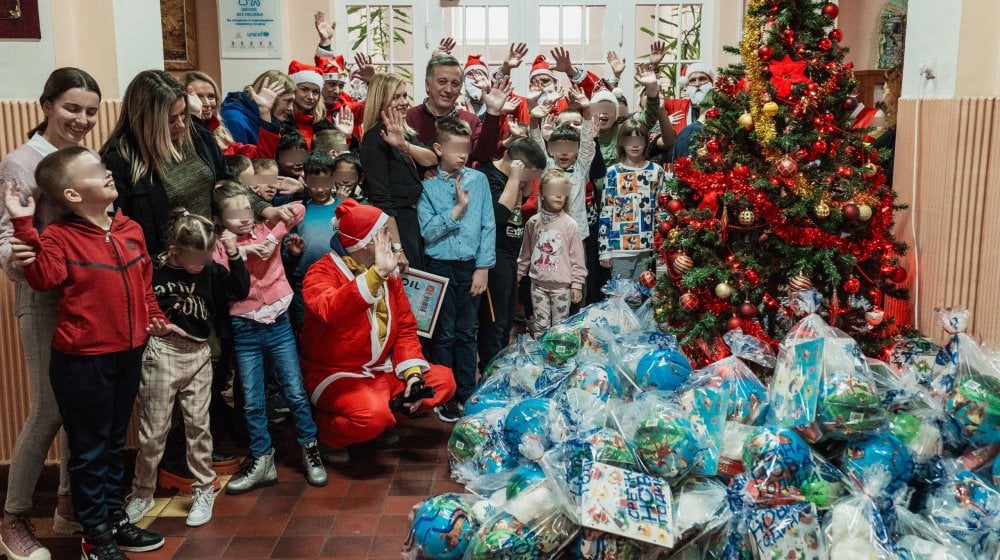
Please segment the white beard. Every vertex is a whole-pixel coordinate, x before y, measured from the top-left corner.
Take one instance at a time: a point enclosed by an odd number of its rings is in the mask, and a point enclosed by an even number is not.
[[[691,101],[692,105],[699,106],[705,99],[708,93],[713,89],[713,85],[711,83],[707,83],[700,86],[687,86],[686,89],[687,96]]]
[[[471,80],[465,80],[464,87],[464,91],[466,99],[473,103],[477,103],[481,102],[483,94],[482,89],[475,85],[475,83]]]
[[[350,95],[355,101],[361,101],[366,99],[368,90],[367,85],[364,81],[358,78],[355,78],[351,80],[349,87]]]

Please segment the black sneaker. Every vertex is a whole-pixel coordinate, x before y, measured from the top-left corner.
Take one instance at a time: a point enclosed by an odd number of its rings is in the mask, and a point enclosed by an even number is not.
[[[164,537],[140,528],[129,521],[123,510],[118,510],[112,514],[112,524],[115,532],[114,539],[121,550],[133,552],[146,552],[161,548],[165,542]]]
[[[456,423],[461,418],[462,414],[461,405],[454,400],[450,400],[434,409],[439,419],[444,422],[449,423]]]
[[[279,393],[272,393],[266,397],[266,412],[269,423],[275,424],[283,422],[290,415],[290,408],[283,396]]]
[[[114,538],[114,530],[108,523],[104,523],[94,528],[85,532],[82,541],[82,560],[127,560],[127,558],[120,549]]]

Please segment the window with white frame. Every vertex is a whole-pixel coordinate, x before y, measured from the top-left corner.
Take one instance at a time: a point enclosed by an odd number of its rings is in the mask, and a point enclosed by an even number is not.
[[[538,19],[538,52],[545,55],[552,62],[550,51],[558,47],[563,47],[568,51],[574,64],[583,67],[601,77],[605,77],[608,73],[606,66],[606,49],[604,44],[605,30],[605,17],[608,10],[604,4],[564,5],[541,4],[537,7]]]
[[[484,61],[493,69],[505,58],[510,44],[513,40],[510,33],[512,8],[505,5],[495,6],[479,5],[469,2],[464,2],[460,5],[441,8],[442,26],[443,35],[453,37],[457,44],[452,53],[464,66],[469,55],[481,55]]]
[[[636,58],[640,63],[648,57],[652,43],[656,41],[663,41],[666,46],[666,54],[661,64],[660,88],[670,97],[680,97],[683,89],[679,85],[679,78],[682,74],[682,70],[690,63],[702,61],[705,54],[703,42],[703,22],[707,7],[702,0],[668,2],[638,3],[635,7],[635,53],[643,53]]]
[[[397,72],[409,80],[414,79],[414,44],[414,11],[412,5],[398,4],[348,4],[346,8],[347,22],[347,38],[350,53],[364,52],[370,55],[377,70]]]

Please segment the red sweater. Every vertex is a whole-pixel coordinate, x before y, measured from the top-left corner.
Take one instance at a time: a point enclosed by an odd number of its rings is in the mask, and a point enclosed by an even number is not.
[[[13,220],[15,236],[31,246],[37,254],[36,261],[24,268],[25,277],[31,288],[37,291],[59,290],[57,323],[51,346],[62,353],[83,356],[107,354],[141,347],[148,341],[147,328],[152,317],[166,321],[152,290],[152,266],[140,226],[117,211],[109,232],[72,215],[48,226],[40,237],[33,225],[31,216]]]

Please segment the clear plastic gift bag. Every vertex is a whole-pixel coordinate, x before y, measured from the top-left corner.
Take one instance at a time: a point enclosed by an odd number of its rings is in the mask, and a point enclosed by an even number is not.
[[[957,334],[961,341],[961,350],[957,356],[953,386],[945,402],[945,409],[958,429],[963,440],[974,447],[1000,443],[1000,372],[982,349],[964,334]]]
[[[700,421],[679,405],[675,395],[661,391],[648,391],[638,394],[634,400],[612,410],[610,422],[626,437],[644,467],[649,473],[671,480],[678,481],[693,472],[709,447],[709,442],[699,440],[699,434],[707,431],[704,426],[696,426]]]
[[[464,556],[466,560],[522,559],[543,560],[555,558],[575,539],[579,530],[578,526],[565,516],[548,484],[542,483],[531,486],[506,503],[491,517],[482,523],[471,539]]]
[[[957,370],[959,359],[965,347],[977,347],[976,342],[965,333],[971,318],[971,312],[963,308],[949,308],[935,308],[939,322],[949,337],[948,341],[938,352],[931,372],[925,382],[934,394],[940,396],[947,395],[952,391],[957,374]]]
[[[450,435],[448,445],[449,461],[452,477],[462,484],[469,484],[482,477],[506,471],[516,465],[516,459],[507,445],[504,436],[504,425],[510,406],[487,409],[478,413],[464,416],[457,422]]]
[[[616,338],[610,348],[610,361],[625,383],[618,394],[626,398],[647,390],[656,390],[671,391],[685,383],[692,373],[693,369],[689,360],[679,348],[676,337],[671,334],[655,332],[632,332]]]
[[[676,400],[682,410],[686,412],[695,430],[696,436],[702,445],[695,467],[691,471],[694,475],[714,476],[718,473],[725,430],[728,406],[730,399],[730,387],[717,377],[705,376],[691,379],[686,385],[678,389],[675,395]]]
[[[881,496],[884,491],[882,485],[890,482],[886,471],[875,470],[866,474],[860,479],[865,481],[864,487],[857,487],[854,493],[835,502],[827,513],[824,523],[824,533],[830,559],[861,558],[875,560],[898,560],[895,543],[883,519],[883,513],[873,496]]]
[[[744,500],[761,507],[808,501],[812,502],[821,507],[827,506],[841,491],[842,482],[838,471],[810,448],[797,432],[789,428],[778,426],[767,425],[756,428],[744,444],[743,459],[745,473],[733,478],[742,480],[739,494]]]
[[[773,378],[769,388],[770,410],[769,420],[781,425],[796,428],[810,443],[826,438],[844,438],[875,430],[885,424],[885,410],[881,403],[865,359],[856,341],[837,329],[828,325],[816,312],[820,299],[816,291],[795,292],[796,307],[809,314],[792,328],[781,344]]]
[[[608,402],[617,387],[621,386],[620,376],[608,363],[607,354],[599,353],[589,348],[584,348],[578,354],[573,371],[566,376],[554,392],[554,398],[563,408],[564,414],[568,418],[573,437],[582,435],[604,427],[607,422]]]
[[[417,505],[411,515],[411,531],[403,550],[403,556],[409,560],[415,560],[420,557],[438,560],[455,560],[463,558],[479,525],[474,513],[476,503],[480,501],[476,495],[448,493],[432,497]]]
[[[969,551],[962,545],[953,540],[949,535],[941,531],[924,516],[910,511],[904,508],[900,508],[896,511],[897,519],[897,529],[896,550],[902,560],[975,560]]]
[[[540,459],[546,450],[554,444],[567,440],[572,436],[570,421],[563,409],[555,399],[543,397],[532,397],[519,402],[510,408],[504,421],[503,433],[506,446],[517,459],[535,461]]]
[[[992,558],[1000,553],[1000,492],[982,477],[968,470],[957,461],[949,460],[944,462],[944,476],[925,498],[921,512],[937,529],[964,547],[976,558]]]

